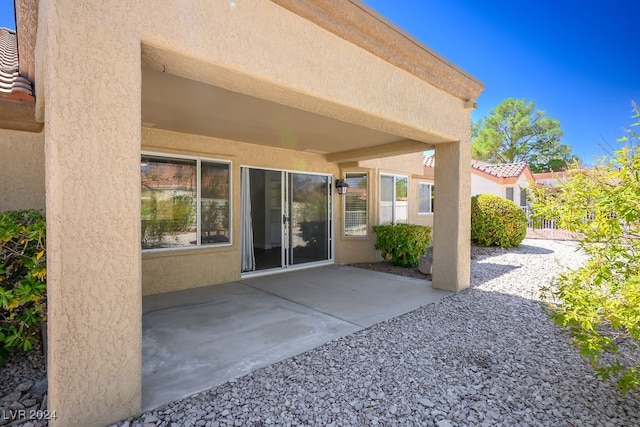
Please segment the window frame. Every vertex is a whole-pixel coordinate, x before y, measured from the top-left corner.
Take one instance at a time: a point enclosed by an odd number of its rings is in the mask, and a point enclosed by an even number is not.
[[[179,246],[164,248],[141,248],[142,253],[174,251],[195,250],[208,249],[233,246],[233,169],[231,160],[227,160],[215,158],[150,151],[141,151],[140,155],[141,161],[144,156],[170,160],[188,160],[196,162],[196,244],[188,246]],[[229,235],[228,242],[212,243],[202,243],[202,187],[201,175],[203,162],[206,163],[223,164],[228,166],[228,178],[229,194],[228,203],[229,207],[228,230]],[[142,220],[142,213],[140,209],[140,220]]]
[[[382,200],[382,178],[386,176],[393,178],[392,207],[391,214],[391,222],[388,224],[396,224],[397,223],[397,178],[406,179],[406,189],[407,193],[406,200],[406,221],[401,223],[410,223],[410,205],[409,201],[410,197],[410,179],[408,175],[389,173],[380,173],[378,182],[379,184],[379,195],[378,206],[379,210],[378,215],[378,223],[382,226],[380,219],[380,211]]]
[[[505,198],[514,202],[515,202],[515,187],[506,187],[505,190]],[[511,191],[511,199],[509,196],[509,191]]]
[[[370,183],[370,174],[365,171],[358,172],[357,171],[344,172],[344,176],[345,182],[349,177],[349,175],[355,175],[364,176],[366,180],[366,192],[365,215],[365,230],[364,234],[347,234],[346,225],[346,216],[347,212],[346,201],[346,193],[343,199],[343,221],[342,230],[343,236],[350,239],[355,238],[365,238],[369,236],[370,210],[370,189],[369,191]],[[347,189],[347,195],[348,193],[348,187]]]
[[[429,182],[418,182],[418,215],[434,215],[434,205],[433,200],[434,194],[433,190],[436,184]],[[426,186],[428,189],[428,196],[427,201],[428,199],[429,207],[428,212],[424,212],[420,210],[420,201],[421,199],[420,194],[420,190],[422,186]]]
[[[529,201],[527,195],[527,187],[520,187],[519,190],[520,194],[519,201],[518,203],[520,207],[527,207]],[[524,205],[523,203],[524,200]]]

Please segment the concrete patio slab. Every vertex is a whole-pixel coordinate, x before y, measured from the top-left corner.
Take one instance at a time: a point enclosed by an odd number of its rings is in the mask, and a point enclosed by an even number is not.
[[[452,293],[432,289],[430,282],[342,266],[328,266],[248,279],[238,282],[152,296],[143,297],[143,410],[153,409],[164,404],[216,386],[260,368],[314,348],[332,340],[438,300]]]
[[[452,293],[445,291],[433,289],[429,281],[416,279],[345,266],[328,266],[314,271],[300,270],[279,275],[276,280],[275,276],[266,276],[242,281],[246,285],[272,294],[365,328],[377,323],[413,310],[436,301]]]

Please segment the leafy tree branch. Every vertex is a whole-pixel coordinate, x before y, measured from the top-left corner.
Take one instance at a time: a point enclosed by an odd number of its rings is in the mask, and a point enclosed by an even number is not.
[[[614,378],[623,393],[638,389],[640,385],[640,141],[638,133],[631,128],[621,140],[623,146],[593,169],[572,171],[570,178],[555,189],[536,188],[531,192],[536,217],[556,220],[560,228],[580,233],[580,248],[588,257],[584,266],[561,275],[555,287],[547,290],[546,299],[549,304],[549,312],[555,323],[567,329],[574,343],[593,366],[597,375],[603,379]],[[640,112],[634,103],[634,123],[631,127],[640,126]]]

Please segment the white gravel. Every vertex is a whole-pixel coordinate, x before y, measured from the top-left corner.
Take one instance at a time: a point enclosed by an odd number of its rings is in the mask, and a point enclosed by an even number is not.
[[[170,404],[117,424],[121,426],[352,426],[356,425],[373,426],[636,426],[640,425],[640,405],[637,392],[622,397],[613,382],[602,382],[594,377],[589,365],[568,342],[567,336],[554,326],[542,311],[538,298],[540,285],[549,285],[562,268],[578,266],[582,259],[573,242],[526,240],[517,250],[476,249],[472,265],[472,286],[469,290],[343,338],[210,390]]]

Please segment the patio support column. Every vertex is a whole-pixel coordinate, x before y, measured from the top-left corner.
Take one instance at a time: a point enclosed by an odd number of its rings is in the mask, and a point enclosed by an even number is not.
[[[85,3],[70,0],[40,1],[36,67],[40,85],[40,109],[44,101],[45,139],[48,295],[48,408],[57,418],[49,420],[52,427],[102,426],[139,413],[141,406],[141,264],[140,241],[140,112],[141,62],[140,41],[134,26],[138,16],[127,9],[129,2]]]
[[[435,145],[435,200],[433,236],[433,272],[432,281],[435,288],[458,292],[468,288],[470,283],[470,166],[471,156],[469,143],[461,142]]]

